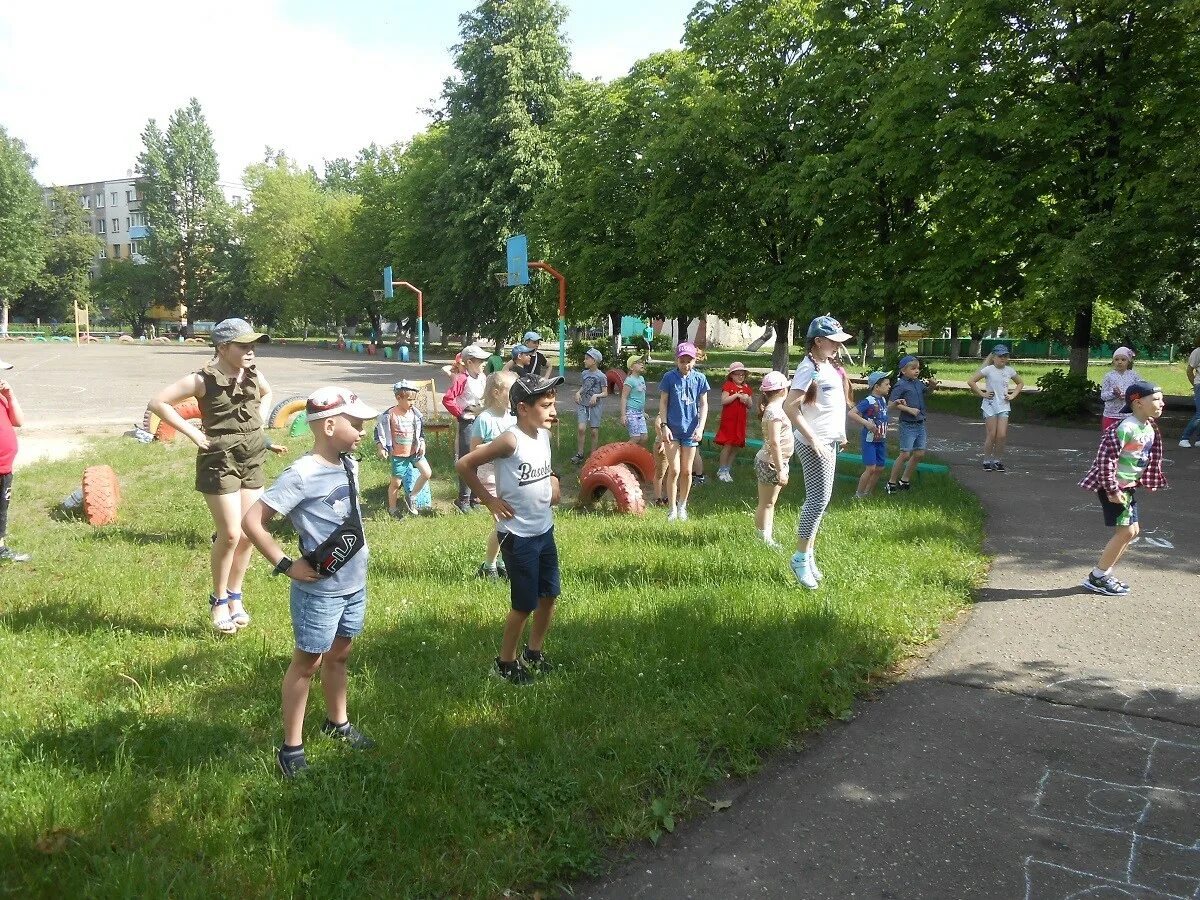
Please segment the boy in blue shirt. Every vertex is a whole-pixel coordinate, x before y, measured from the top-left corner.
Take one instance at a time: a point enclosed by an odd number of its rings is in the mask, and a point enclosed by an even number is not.
[[[899,378],[889,397],[891,404],[900,411],[899,423],[900,450],[884,490],[889,494],[910,488],[912,476],[925,452],[927,444],[926,419],[926,392],[935,389],[939,383],[936,379],[920,380],[920,361],[915,355],[907,355],[899,361]]]
[[[870,394],[849,411],[849,418],[862,426],[861,439],[861,452],[864,468],[857,487],[855,497],[861,500],[873,492],[886,465],[887,435],[889,420],[889,403],[887,398],[892,381],[886,372],[876,371],[869,375],[867,381]]]
[[[676,351],[677,367],[666,373],[660,382],[659,410],[656,426],[665,425],[664,437],[670,438],[666,447],[667,467],[665,482],[671,510],[667,521],[687,521],[687,503],[692,482],[691,472],[707,419],[709,383],[704,375],[694,369],[698,350],[693,343],[685,341],[679,344]]]

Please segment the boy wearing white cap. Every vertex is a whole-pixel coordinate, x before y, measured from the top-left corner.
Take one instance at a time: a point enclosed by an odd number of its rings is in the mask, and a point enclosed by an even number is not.
[[[570,460],[576,464],[584,463],[587,434],[590,428],[593,452],[599,447],[599,432],[602,414],[602,401],[607,392],[608,386],[607,377],[598,369],[603,358],[601,352],[593,347],[585,352],[581,377],[581,386],[575,395],[577,406],[577,454]]]
[[[490,357],[487,351],[476,345],[469,345],[460,353],[464,370],[456,375],[451,385],[442,398],[443,406],[457,419],[456,458],[461,458],[469,452],[470,435],[476,416],[483,410],[486,378],[482,371],[482,364]],[[464,481],[459,478],[458,496],[453,504],[462,513],[470,512],[479,502]]]
[[[398,503],[401,492],[405,495],[404,512],[416,516],[422,508],[431,509],[431,498],[427,486],[433,474],[425,456],[424,417],[413,405],[419,389],[409,380],[402,380],[392,385],[396,404],[380,415],[373,435],[380,459],[390,460],[392,477],[388,489],[388,512],[393,518],[402,516]]]
[[[27,562],[30,558],[28,554],[17,553],[7,546],[6,539],[8,512],[11,496],[14,462],[19,447],[15,429],[21,427],[24,422],[23,411],[10,384],[5,379],[0,379],[0,562]],[[14,366],[0,359],[0,370],[11,370]]]
[[[320,668],[328,716],[320,731],[357,749],[369,749],[375,744],[350,724],[347,712],[347,661],[352,641],[363,629],[366,605],[367,548],[358,503],[358,467],[350,455],[362,442],[364,423],[379,414],[346,388],[324,387],[309,396],[305,414],[314,436],[314,449],[292,463],[250,509],[241,523],[243,532],[274,567],[274,573],[291,579],[290,605],[296,647],[283,681],[282,696],[284,740],[276,758],[281,775],[289,779],[307,767],[302,738],[304,715],[312,677]],[[290,559],[266,528],[276,514],[286,515],[299,535],[300,559]]]

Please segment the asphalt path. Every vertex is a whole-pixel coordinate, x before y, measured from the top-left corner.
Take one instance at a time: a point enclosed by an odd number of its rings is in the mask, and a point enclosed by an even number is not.
[[[1200,898],[1200,567],[1199,453],[1167,444],[1168,490],[1141,498],[1144,538],[1131,548],[1117,573],[1134,588],[1127,598],[1098,597],[1078,587],[1107,537],[1096,499],[1075,485],[1092,460],[1099,432],[1028,425],[1011,429],[1008,474],[981,471],[979,452],[983,425],[955,417],[932,416],[931,443],[961,482],[979,495],[987,515],[985,550],[995,558],[991,573],[968,617],[904,683],[859,706],[851,723],[831,725],[804,749],[774,757],[754,778],[717,786],[710,798],[732,800],[729,809],[688,822],[654,848],[636,848],[607,877],[577,885],[577,896],[590,898],[1069,898]]]

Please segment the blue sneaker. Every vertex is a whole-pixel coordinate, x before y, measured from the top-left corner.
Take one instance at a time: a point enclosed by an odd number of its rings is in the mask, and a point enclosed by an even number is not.
[[[798,552],[791,557],[791,568],[798,582],[803,586],[811,590],[815,590],[818,586],[818,582],[810,570],[808,562],[807,554]]]

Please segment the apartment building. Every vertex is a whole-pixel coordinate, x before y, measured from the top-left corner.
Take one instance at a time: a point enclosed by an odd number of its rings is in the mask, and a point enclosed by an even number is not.
[[[131,259],[142,262],[142,242],[146,240],[149,233],[140,186],[143,180],[129,172],[125,178],[103,181],[66,185],[77,197],[82,208],[88,211],[90,229],[103,244],[92,264],[92,276],[97,276],[105,259]],[[46,203],[50,202],[51,192],[48,187],[44,192]]]

